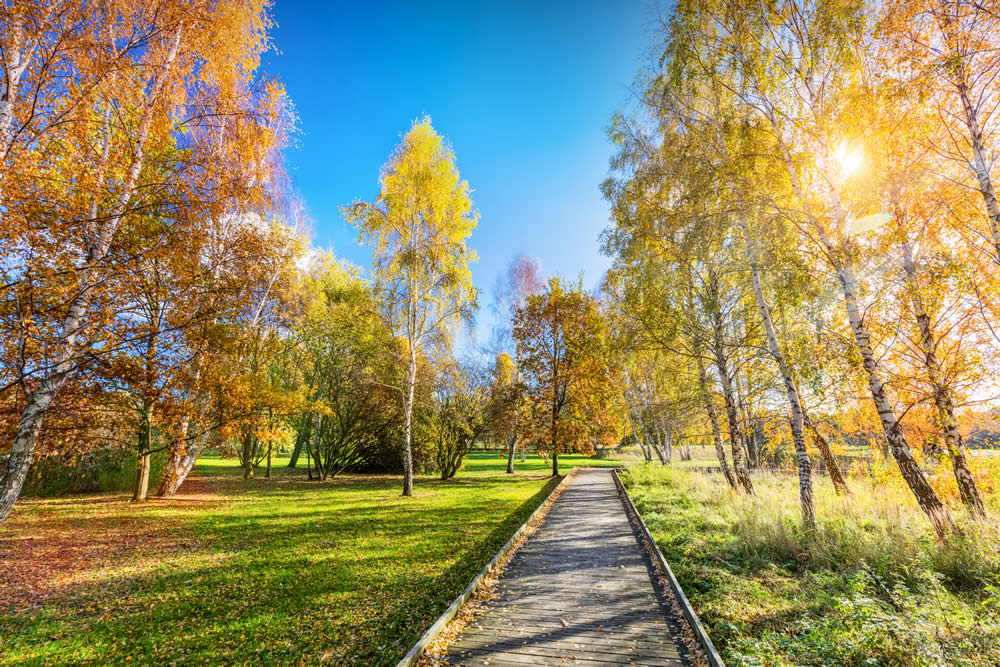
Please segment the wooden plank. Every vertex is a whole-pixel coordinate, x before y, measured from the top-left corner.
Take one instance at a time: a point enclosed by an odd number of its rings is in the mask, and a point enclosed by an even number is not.
[[[635,657],[625,654],[610,656],[606,659],[597,655],[578,652],[550,652],[520,647],[504,647],[500,650],[482,649],[466,650],[459,648],[453,653],[449,648],[448,658],[454,664],[483,664],[473,661],[477,658],[489,660],[489,664],[493,664],[493,658],[526,664],[574,664],[583,667],[619,667],[623,665],[634,665],[655,667],[674,666],[682,667],[685,663],[681,658],[657,657],[651,658]]]
[[[471,646],[488,647],[495,647],[507,645],[545,647],[581,653],[590,653],[610,655],[639,654],[665,656],[679,659],[681,653],[671,641],[660,644],[633,640],[620,644],[612,644],[593,641],[577,641],[582,638],[523,637],[507,637],[483,636],[470,634],[457,645],[467,648]]]
[[[537,649],[543,651],[563,653],[569,651],[575,654],[597,655],[600,659],[614,659],[607,657],[626,653],[634,659],[641,657],[653,658],[668,657],[678,658],[680,653],[671,645],[643,646],[633,643],[626,643],[619,645],[580,644],[567,641],[558,643],[554,642],[533,641],[529,638],[514,639],[502,638],[498,640],[487,638],[469,636],[448,647],[450,651],[453,647],[463,651],[486,649],[495,650],[500,647]]]
[[[658,645],[646,643],[632,642],[612,646],[607,644],[579,643],[567,640],[557,642],[553,641],[540,641],[533,638],[498,638],[475,636],[463,636],[462,640],[452,645],[449,650],[454,647],[461,651],[501,647],[530,648],[564,653],[594,655],[604,659],[613,659],[607,656],[621,655],[623,652],[633,659],[645,658],[654,659],[664,658],[679,659],[679,653],[673,645]]]

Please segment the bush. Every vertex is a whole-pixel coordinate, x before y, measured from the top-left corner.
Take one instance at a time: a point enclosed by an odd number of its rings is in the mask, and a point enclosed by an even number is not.
[[[132,491],[136,478],[136,453],[120,448],[103,448],[83,455],[66,455],[50,456],[36,460],[31,467],[22,492],[24,496],[47,497],[75,493],[114,492]],[[161,476],[167,456],[164,450],[153,454],[151,458],[150,488],[155,489]]]

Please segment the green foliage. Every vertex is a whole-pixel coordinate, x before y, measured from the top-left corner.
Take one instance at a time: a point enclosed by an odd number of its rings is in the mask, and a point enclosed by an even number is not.
[[[435,409],[429,420],[429,431],[435,445],[435,461],[443,481],[455,476],[474,443],[487,428],[488,376],[485,370],[472,362],[467,362],[448,367],[441,372],[436,390]]]
[[[293,330],[295,367],[301,374],[301,384],[306,386],[301,412],[294,420],[299,446],[321,479],[352,469],[375,466],[381,447],[388,442],[395,421],[399,396],[389,385],[398,384],[394,374],[392,349],[394,342],[390,333],[374,314],[376,307],[371,289],[354,271],[340,265],[323,252],[314,258],[303,280],[304,315]]]
[[[69,494],[133,490],[136,478],[136,453],[127,449],[104,448],[80,455],[43,457],[34,462],[24,485],[22,495],[29,497],[49,497]],[[150,479],[152,485],[159,481],[166,458],[166,452],[158,451],[151,455]]]

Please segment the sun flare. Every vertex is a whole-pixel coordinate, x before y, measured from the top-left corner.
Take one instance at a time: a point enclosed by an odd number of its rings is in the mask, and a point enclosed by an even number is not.
[[[855,173],[863,166],[864,160],[864,154],[858,149],[853,147],[845,141],[837,149],[835,155],[837,162],[840,167],[840,172],[843,177],[847,177]]]

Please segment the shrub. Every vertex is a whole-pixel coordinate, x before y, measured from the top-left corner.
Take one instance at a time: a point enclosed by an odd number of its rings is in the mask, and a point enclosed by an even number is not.
[[[104,448],[84,454],[62,455],[44,457],[34,462],[25,482],[23,496],[47,497],[73,493],[83,493],[120,491],[132,491],[136,478],[136,453],[120,448]],[[166,453],[161,451],[153,454],[151,458],[150,487],[154,489],[161,475],[166,459]]]

